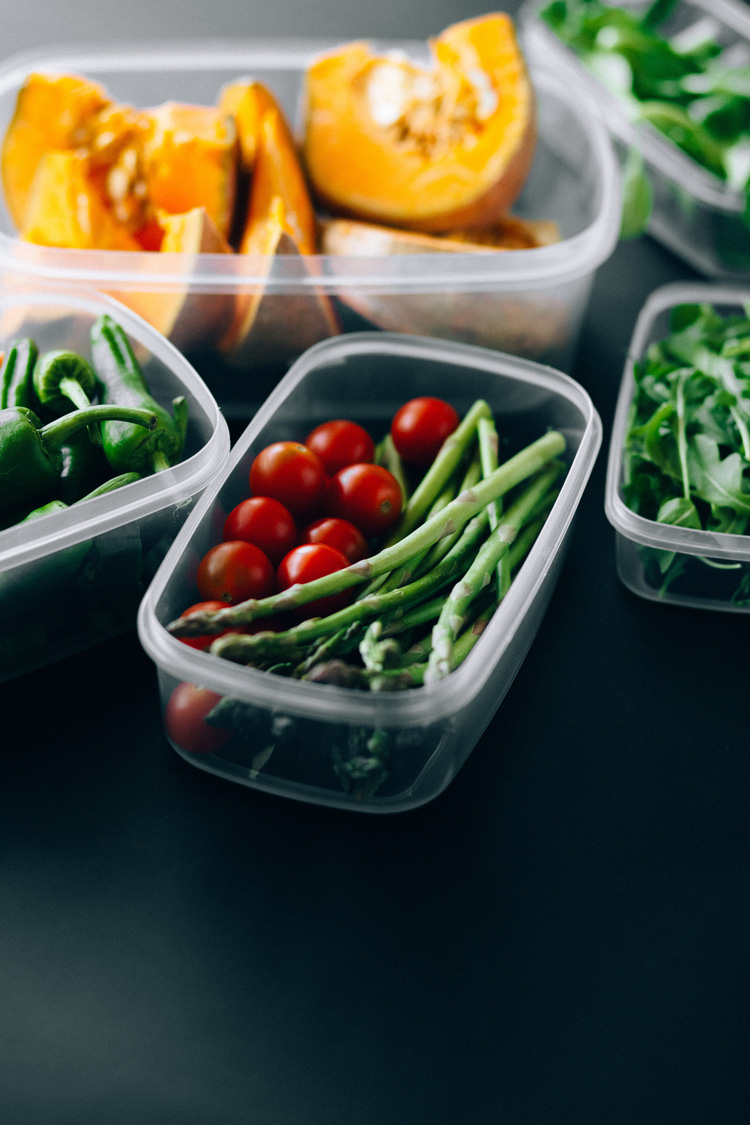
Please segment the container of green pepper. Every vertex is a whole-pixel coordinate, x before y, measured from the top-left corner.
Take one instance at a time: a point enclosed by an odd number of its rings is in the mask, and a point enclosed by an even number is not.
[[[4,480],[0,496],[0,680],[6,680],[134,627],[137,607],[148,582],[200,494],[222,469],[229,455],[229,429],[210,390],[182,355],[141,318],[105,295],[74,292],[0,295],[0,471]],[[73,387],[85,384],[84,397]]]
[[[708,278],[750,279],[750,8],[741,0],[527,0],[518,16],[525,50],[531,62],[553,68],[566,85],[599,111],[621,157],[624,192],[623,232],[630,235],[645,230]]]

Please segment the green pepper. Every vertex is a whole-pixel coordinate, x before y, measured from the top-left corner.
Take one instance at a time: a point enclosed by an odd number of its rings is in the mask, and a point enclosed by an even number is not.
[[[5,357],[0,376],[0,409],[17,406],[34,409],[33,373],[39,350],[31,338],[20,338],[13,341]]]
[[[68,505],[77,501],[110,476],[112,471],[100,444],[94,444],[87,430],[80,430],[70,436],[60,450],[62,462],[58,485],[57,496]]]
[[[179,461],[183,452],[188,420],[188,408],[184,395],[173,399],[174,416],[153,399],[125,331],[106,313],[93,324],[91,331],[91,344],[93,364],[101,386],[102,401],[151,410],[159,419],[155,430],[147,434],[137,427],[117,422],[108,423],[102,427],[103,449],[112,468],[117,472],[129,471],[156,472],[170,467]]]
[[[133,472],[118,475],[106,481],[75,501],[75,504],[109,493],[136,481],[141,479],[140,474]],[[34,509],[18,522],[21,524],[26,523],[45,515],[69,509],[72,505],[60,499],[54,499]]]
[[[57,488],[61,464],[60,447],[76,430],[95,422],[120,420],[139,425],[148,430],[156,427],[158,419],[153,412],[114,405],[99,405],[71,412],[43,426],[34,412],[22,407],[0,409],[0,478],[2,485],[0,492],[0,519],[14,511],[33,508],[53,497]]]
[[[33,371],[33,384],[39,403],[54,413],[64,413],[70,410],[70,404],[79,409],[87,408],[96,394],[97,388],[96,376],[92,367],[83,357],[74,352],[66,350],[55,350],[44,353],[37,361]]]

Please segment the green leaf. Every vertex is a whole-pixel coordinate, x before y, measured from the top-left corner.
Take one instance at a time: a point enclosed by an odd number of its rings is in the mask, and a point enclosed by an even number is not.
[[[697,509],[692,501],[682,496],[665,501],[661,506],[657,515],[657,521],[672,526],[685,527],[693,529],[701,529],[702,525]]]
[[[653,193],[650,180],[646,172],[642,156],[638,148],[632,147],[627,154],[622,174],[622,208],[619,238],[625,240],[639,236],[646,231],[651,216],[653,201]]]
[[[722,459],[718,443],[702,434],[695,434],[689,442],[688,451],[688,462],[691,482],[696,493],[709,504],[724,508],[728,507],[743,513],[750,514],[750,494],[742,489],[745,462],[739,453],[733,452]]]

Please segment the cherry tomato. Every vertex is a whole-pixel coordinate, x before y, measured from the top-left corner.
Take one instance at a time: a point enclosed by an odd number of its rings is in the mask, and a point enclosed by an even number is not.
[[[325,466],[327,472],[330,476],[347,465],[360,462],[371,462],[374,456],[375,448],[373,439],[363,427],[352,421],[341,419],[334,419],[318,426],[305,438],[305,445],[318,454]]]
[[[232,634],[246,634],[259,631],[259,625],[264,619],[258,619],[257,621],[245,626],[230,627],[218,633],[192,637],[179,637],[180,642],[201,651],[206,651],[217,637]],[[195,604],[184,611],[180,616],[184,617],[198,611],[211,611],[228,607],[228,602],[217,600],[209,600]]]
[[[189,682],[181,682],[173,691],[166,706],[164,718],[165,726],[168,737],[185,751],[200,754],[217,752],[230,740],[231,732],[229,728],[213,726],[206,721],[206,716],[222,698],[220,694]]]
[[[254,459],[250,469],[249,480],[251,492],[257,496],[268,496],[277,500],[289,510],[294,517],[312,515],[319,506],[324,495],[327,476],[324,464],[316,453],[299,442],[291,441],[280,441],[263,448]]]
[[[397,451],[406,462],[419,466],[426,466],[432,463],[445,439],[457,428],[460,420],[458,413],[450,404],[438,398],[424,396],[415,398],[404,404],[397,412],[392,421],[391,428],[391,436]]]
[[[228,514],[223,529],[223,537],[224,541],[241,540],[255,544],[267,555],[273,565],[277,566],[283,557],[297,543],[297,529],[295,521],[288,509],[277,500],[267,496],[253,496],[242,501]]]
[[[356,562],[368,556],[368,544],[362,532],[353,524],[347,520],[335,517],[322,517],[308,525],[302,532],[300,536],[300,543],[325,543],[334,547],[345,555],[350,563]]]
[[[225,541],[211,548],[203,557],[198,567],[196,579],[199,593],[203,600],[219,600],[232,604],[251,598],[263,598],[273,593],[275,588],[275,578],[273,566],[262,550],[254,544],[241,541]]]
[[[400,484],[389,470],[376,464],[355,464],[346,467],[330,478],[326,496],[327,508],[330,514],[353,523],[369,539],[382,535],[392,527],[401,513],[403,500]]]
[[[297,583],[306,583],[349,566],[349,560],[342,552],[327,544],[318,544],[303,544],[296,547],[283,559],[277,571],[276,579],[279,590],[285,589]],[[340,594],[336,594],[321,598],[306,604],[293,612],[297,620],[330,614],[348,603],[352,591],[348,590]]]

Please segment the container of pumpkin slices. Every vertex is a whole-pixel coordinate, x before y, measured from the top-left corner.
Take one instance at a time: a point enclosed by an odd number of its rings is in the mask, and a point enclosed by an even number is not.
[[[294,360],[312,344],[343,332],[374,328],[478,344],[565,369],[569,366],[597,268],[613,251],[619,232],[620,192],[616,159],[604,126],[553,74],[526,64],[510,16],[496,12],[455,24],[426,42],[286,40],[197,42],[169,47],[47,49],[6,60],[0,67],[0,269],[5,290],[74,285],[108,293],[144,317],[194,363],[228,416],[250,417]]]

